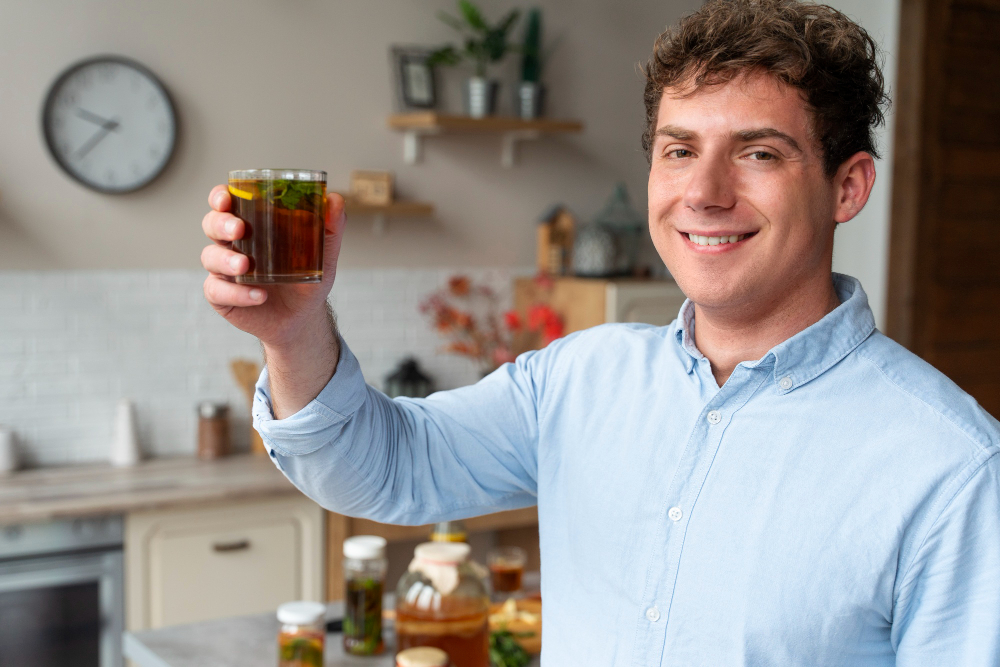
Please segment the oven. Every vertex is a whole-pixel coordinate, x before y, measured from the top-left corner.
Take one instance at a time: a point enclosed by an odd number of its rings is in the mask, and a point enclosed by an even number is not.
[[[43,667],[121,667],[123,663],[121,648],[124,614],[122,539],[124,527],[120,516],[113,516],[0,526],[0,665]]]

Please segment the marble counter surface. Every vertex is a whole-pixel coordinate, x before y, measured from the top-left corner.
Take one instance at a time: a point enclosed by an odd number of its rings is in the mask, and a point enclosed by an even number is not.
[[[260,497],[297,491],[267,457],[241,454],[210,461],[202,461],[194,457],[149,460],[131,468],[114,468],[106,464],[22,471],[0,479],[0,525],[57,519],[123,513],[140,510],[198,504],[210,501]]]
[[[139,667],[276,667],[278,663],[277,638],[279,627],[275,614],[267,613],[170,627],[124,634],[124,654]],[[324,666],[329,667],[394,667],[393,637],[390,630],[386,635],[386,650],[382,655],[373,657],[358,657],[343,654],[341,634],[327,634]],[[343,612],[342,602],[328,604],[327,618],[340,618]]]
[[[268,613],[124,634],[124,654],[139,667],[275,667],[278,663],[277,638],[279,627],[275,614]],[[394,667],[394,640],[391,621],[386,624],[384,635],[386,646],[385,652],[381,656],[361,657],[346,655],[343,651],[341,633],[327,634],[324,667]],[[328,605],[327,619],[335,619],[343,616],[343,602],[333,602]],[[539,667],[539,658],[535,656],[529,667]],[[387,596],[386,607],[391,607],[391,596]]]

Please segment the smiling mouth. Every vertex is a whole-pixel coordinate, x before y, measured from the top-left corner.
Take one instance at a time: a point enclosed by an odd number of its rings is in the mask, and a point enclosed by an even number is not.
[[[682,232],[682,234],[695,244],[703,246],[711,246],[735,243],[742,241],[750,237],[754,236],[757,232],[736,235],[716,236],[705,236]]]

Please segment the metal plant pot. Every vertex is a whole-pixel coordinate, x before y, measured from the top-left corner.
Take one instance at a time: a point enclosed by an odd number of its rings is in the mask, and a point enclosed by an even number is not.
[[[496,113],[496,106],[499,82],[481,77],[471,77],[466,81],[465,96],[466,113],[473,118],[482,118]]]
[[[529,120],[541,117],[544,110],[545,88],[542,84],[534,82],[521,82],[518,91],[518,97],[516,101],[516,106],[519,115],[522,119]]]

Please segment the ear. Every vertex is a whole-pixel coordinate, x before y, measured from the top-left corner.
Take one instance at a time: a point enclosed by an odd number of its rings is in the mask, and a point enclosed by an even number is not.
[[[835,222],[842,223],[849,221],[861,211],[867,202],[876,178],[874,159],[868,152],[858,152],[852,156],[841,165],[834,178],[834,184],[836,192],[836,204],[834,218]]]

